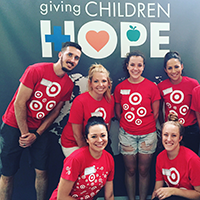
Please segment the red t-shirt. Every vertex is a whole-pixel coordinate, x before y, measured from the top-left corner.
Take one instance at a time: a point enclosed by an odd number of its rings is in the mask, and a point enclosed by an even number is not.
[[[91,96],[88,91],[77,96],[74,100],[71,107],[70,112],[69,119],[66,126],[64,128],[61,137],[61,142],[62,146],[67,148],[71,147],[78,146],[75,139],[73,135],[72,124],[71,126],[72,123],[77,124],[82,124],[83,126],[83,132],[84,134],[84,129],[87,122],[90,117],[95,115],[96,116],[102,116],[106,123],[109,124],[112,117],[114,117],[114,100],[113,96],[110,97],[112,97],[110,102],[107,102],[105,98],[104,98],[100,101],[98,101],[91,97]]]
[[[108,181],[112,181],[114,177],[114,162],[113,158],[109,153],[104,150],[103,151],[102,156],[98,159],[94,159],[91,155],[88,147],[82,147],[74,152],[64,160],[64,164],[63,169],[61,175],[62,178],[68,180],[75,182],[71,191],[70,196],[71,196],[76,199],[81,200],[87,199],[88,200],[93,199],[93,198],[100,190],[105,184]],[[50,199],[51,200],[56,200],[57,198],[58,187],[54,191]]]
[[[200,85],[198,86],[193,89],[192,96],[192,100],[191,109],[195,111],[200,112]]]
[[[195,124],[197,121],[196,116],[194,111],[190,109],[192,98],[192,92],[195,87],[199,84],[197,80],[187,77],[183,76],[182,81],[178,84],[175,85],[171,83],[169,79],[167,79],[158,84],[158,87],[160,91],[160,93],[164,101],[165,105],[165,121],[167,121],[167,117],[170,111],[171,112],[176,113],[178,116],[180,122],[185,126],[189,126]]]
[[[38,63],[28,67],[20,79],[20,82],[27,87],[33,90],[32,95],[27,102],[27,122],[29,129],[34,129],[38,128],[49,112],[61,101],[66,101],[70,99],[74,84],[66,73],[62,78],[57,76],[54,71],[53,67],[53,63]],[[17,90],[4,115],[3,116],[3,122],[13,127],[18,128],[15,116],[14,109],[14,102],[16,98],[18,91]]]
[[[156,166],[156,181],[161,181],[161,180],[165,181],[168,186],[171,187],[190,189],[194,189],[194,186],[200,186],[200,178],[199,174],[200,170],[200,159],[198,155],[197,155],[191,150],[183,146],[180,146],[179,154],[178,155],[175,159],[171,160],[168,158],[166,149],[165,151],[164,149],[157,157]]]
[[[152,105],[153,102],[160,99],[160,96],[159,91],[156,85],[152,82],[145,78],[141,83],[135,84],[130,83],[127,79],[122,82],[116,86],[114,93],[115,102],[120,104],[122,108],[122,112],[120,122],[120,126],[128,133],[134,135],[142,135],[154,132],[156,129],[156,124],[155,119],[153,114]]]

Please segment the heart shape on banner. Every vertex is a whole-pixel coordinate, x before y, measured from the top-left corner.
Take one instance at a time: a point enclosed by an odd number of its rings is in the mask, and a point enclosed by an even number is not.
[[[98,31],[100,32],[92,31],[88,31],[86,34],[86,39],[89,44],[98,52],[106,45],[109,40],[109,34],[105,31]]]

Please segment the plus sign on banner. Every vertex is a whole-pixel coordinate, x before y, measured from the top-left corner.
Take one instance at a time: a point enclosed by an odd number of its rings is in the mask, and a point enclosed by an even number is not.
[[[65,41],[70,41],[70,35],[62,35],[61,26],[54,26],[53,30],[53,34],[51,35],[45,35],[46,42],[50,42],[54,43],[54,50],[56,51],[60,51],[62,47],[62,43],[67,42]]]

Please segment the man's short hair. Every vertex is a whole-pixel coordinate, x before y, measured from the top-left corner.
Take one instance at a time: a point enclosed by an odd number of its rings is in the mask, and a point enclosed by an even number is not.
[[[65,42],[62,46],[62,47],[61,51],[65,51],[65,49],[69,46],[75,47],[76,48],[80,50],[81,52],[82,50],[81,46],[77,43],[73,42]]]

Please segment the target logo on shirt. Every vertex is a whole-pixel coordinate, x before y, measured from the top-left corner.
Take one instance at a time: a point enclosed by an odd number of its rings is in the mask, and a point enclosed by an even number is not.
[[[129,96],[128,101],[129,101],[128,103],[124,103],[123,106],[122,105],[124,111],[126,111],[125,115],[124,116],[127,121],[130,122],[134,121],[137,126],[141,125],[143,121],[142,122],[142,118],[146,116],[147,112],[147,108],[140,106],[140,102],[141,103],[143,99],[141,94],[138,92],[134,92]]]
[[[180,181],[180,175],[177,169],[173,167],[169,168],[171,169],[162,169],[162,174],[167,176],[167,179],[169,182],[170,183],[173,185],[178,185]]]
[[[169,98],[166,103],[167,108],[169,109],[169,113],[174,113],[179,117],[179,121],[183,124],[185,123],[185,119],[184,118],[189,111],[189,106],[184,103],[185,97],[185,96],[183,92],[179,90],[175,90],[171,89],[168,93],[163,91],[163,92],[165,95],[169,94]]]
[[[41,119],[45,117],[56,105],[57,103],[56,99],[60,93],[61,91],[61,87],[59,83],[50,81],[46,79],[43,78],[40,83],[40,84],[34,92],[33,98],[29,105],[31,112],[34,113],[34,114],[37,119]]]

